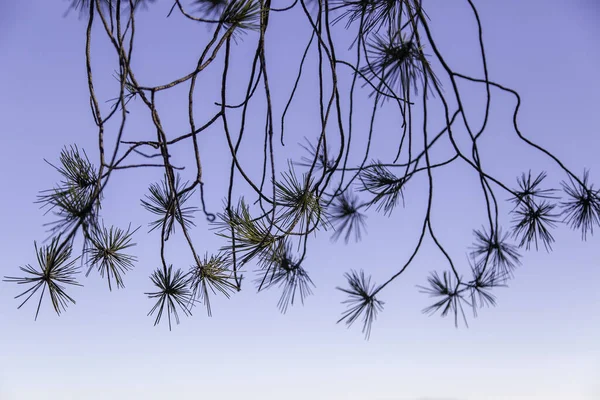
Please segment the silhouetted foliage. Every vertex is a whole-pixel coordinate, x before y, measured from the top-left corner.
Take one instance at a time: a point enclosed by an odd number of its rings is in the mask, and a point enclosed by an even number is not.
[[[383,284],[375,285],[366,271],[346,273],[347,286],[338,288],[347,298],[340,322],[351,325],[360,318],[367,338],[382,307],[384,291],[412,265],[428,235],[448,262],[432,272],[420,290],[434,299],[424,313],[436,313],[466,322],[465,305],[477,309],[497,304],[493,289],[506,286],[521,263],[521,251],[542,245],[549,252],[554,241],[553,230],[562,224],[580,232],[584,241],[600,224],[600,191],[589,182],[589,174],[576,175],[547,150],[525,137],[518,127],[519,94],[489,77],[482,33],[477,55],[484,68],[483,76],[470,76],[450,68],[431,31],[433,24],[418,0],[293,0],[273,6],[271,0],[175,0],[165,8],[163,2],[134,0],[71,0],[69,7],[88,21],[85,29],[87,80],[92,118],[97,127],[98,160],[93,163],[77,146],[65,146],[55,167],[60,179],[57,185],[40,193],[37,202],[56,217],[49,224],[50,244],[35,249],[39,267],[20,267],[23,277],[8,276],[4,280],[28,287],[18,297],[24,305],[37,292],[36,319],[46,291],[57,314],[76,301],[67,293],[68,287],[81,284],[75,279],[81,268],[96,272],[112,287],[124,288],[124,277],[137,260],[131,253],[135,229],[106,228],[100,218],[101,204],[110,177],[121,170],[157,168],[164,172],[161,182],[152,184],[140,203],[150,214],[149,231],[160,231],[158,268],[149,276],[154,289],[146,294],[156,302],[149,313],[158,325],[166,312],[169,328],[201,301],[212,314],[210,296],[228,296],[242,289],[243,274],[251,273],[247,264],[255,265],[257,291],[276,288],[282,291],[278,306],[283,313],[298,300],[303,303],[315,286],[308,273],[320,263],[308,258],[311,237],[328,231],[333,240],[358,241],[366,232],[367,212],[380,212],[394,220],[406,210],[396,208],[415,189],[428,198],[419,239],[406,260],[393,260],[397,268]],[[454,163],[464,163],[479,180],[486,217],[483,227],[475,232],[466,265],[455,263],[434,230],[430,219],[436,175],[431,172]],[[480,151],[490,113],[490,98],[493,91],[512,95],[517,101],[511,122],[520,142],[547,156],[564,175],[561,190],[546,186],[547,172],[518,176],[515,190],[482,167]],[[179,17],[212,33],[207,39],[180,39],[197,60],[184,75],[151,87],[136,74],[141,63],[130,61],[139,36],[134,32],[141,9]],[[285,48],[300,59],[287,99],[272,91],[269,80],[275,55],[265,51],[271,38],[300,34],[292,31],[271,32],[270,20],[282,12],[301,20],[310,33],[304,49]],[[175,87],[185,88],[189,130],[176,134],[163,126],[158,98]],[[101,100],[95,89],[100,85],[91,71],[97,60],[92,42],[103,36],[115,52],[114,60],[102,59],[120,85],[110,98]],[[289,111],[308,112],[293,101],[306,73],[315,74],[305,90],[317,106],[318,128],[296,127],[284,118]],[[472,128],[473,117],[465,111],[460,81],[486,88],[487,98],[482,107],[484,122],[480,131]],[[201,258],[190,232],[200,221],[193,219],[201,211],[224,244]],[[214,166],[201,159],[199,136],[211,127],[220,132],[229,149]],[[214,198],[225,197],[223,210],[214,214],[207,209],[205,175],[229,172],[227,193],[214,193]],[[167,241],[177,230],[177,238],[185,242],[193,260],[189,270],[175,269],[166,254]],[[202,96],[214,100],[214,107],[199,109],[192,101],[201,92],[197,80],[206,74],[218,78],[219,92],[202,91]],[[132,135],[125,122],[135,114],[151,120],[154,128],[143,137]],[[183,142],[194,152],[194,163],[178,168],[172,149]],[[376,128],[376,114],[386,112],[397,120],[397,137]],[[282,160],[285,127],[288,139],[295,140],[304,149],[297,160]],[[457,125],[468,134],[469,152],[454,144]],[[243,157],[248,130],[262,150]],[[70,256],[76,238],[83,238],[81,266]],[[233,53],[252,50],[249,63],[232,64]],[[472,1],[466,0],[479,33],[483,30],[477,9]],[[229,83],[233,72],[248,77],[246,88]],[[382,136],[390,153],[381,153],[371,143]],[[407,185],[416,175],[427,180],[425,189]],[[501,212],[513,215],[510,228],[499,226]],[[192,168],[192,180],[183,182],[179,170]],[[370,121],[368,129],[355,128],[357,120]],[[361,96],[371,107],[358,106],[354,99]],[[509,207],[503,208],[499,195],[508,196]],[[435,151],[446,144],[444,159]],[[260,129],[248,126],[265,121]],[[464,279],[461,270],[472,276]]]

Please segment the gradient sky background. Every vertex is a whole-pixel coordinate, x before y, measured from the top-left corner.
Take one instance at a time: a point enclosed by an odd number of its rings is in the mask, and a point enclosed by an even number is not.
[[[170,333],[166,325],[152,327],[153,319],[145,316],[153,304],[143,293],[152,289],[148,275],[158,264],[158,234],[144,234],[149,216],[138,204],[148,184],[161,176],[155,171],[115,174],[102,210],[108,223],[144,225],[136,236],[137,268],[126,276],[126,290],[109,292],[104,281],[93,274],[83,281],[85,287],[71,290],[78,303],[58,318],[46,302],[36,323],[33,303],[16,310],[18,286],[0,283],[0,400],[209,398],[213,399],[468,400],[600,400],[600,301],[599,236],[580,242],[580,234],[563,227],[557,230],[554,252],[527,252],[509,288],[497,290],[499,305],[470,320],[470,328],[455,328],[451,319],[423,316],[420,310],[431,302],[415,288],[443,261],[428,244],[408,272],[380,294],[386,305],[374,327],[371,341],[365,342],[358,326],[348,330],[334,323],[343,309],[341,295],[333,287],[344,284],[343,273],[353,269],[367,269],[378,283],[393,273],[414,241],[416,220],[409,206],[417,202],[407,194],[407,209],[397,209],[390,219],[369,213],[367,235],[360,244],[331,244],[326,233],[313,242],[307,266],[317,287],[304,306],[291,308],[285,316],[276,309],[278,292],[255,293],[250,287],[228,300],[214,299],[212,319],[200,307]],[[95,131],[89,111],[84,59],[84,22],[73,13],[63,19],[67,2],[45,0],[2,1],[0,7],[0,52],[1,182],[0,212],[3,229],[1,275],[17,275],[19,265],[34,263],[33,241],[45,238],[43,213],[33,202],[38,191],[53,186],[57,175],[43,160],[55,161],[63,145],[73,143],[85,148],[95,161]],[[519,122],[525,134],[555,153],[577,174],[590,167],[592,180],[600,185],[600,80],[597,71],[600,60],[600,8],[591,0],[479,2],[492,78],[520,91],[524,102]],[[170,2],[159,2],[151,11],[139,15],[137,73],[154,85],[189,69],[195,55],[183,53],[196,36],[205,41],[208,31],[176,19],[164,20]],[[441,198],[436,201],[434,211],[440,235],[458,261],[472,241],[471,231],[484,221],[475,181],[465,167],[439,172]],[[482,147],[486,165],[494,173],[511,183],[521,171],[547,169],[557,179],[563,178],[550,162],[518,142],[510,126],[513,98],[494,92],[492,121]],[[425,1],[440,41],[454,66],[469,68],[476,53],[475,28],[462,1]],[[273,19],[272,30],[287,28],[291,36],[280,35],[272,43],[274,80],[288,78],[297,57],[279,57],[283,45],[298,50],[309,38],[295,30],[294,21]],[[217,211],[225,194],[222,173],[216,167],[225,148],[215,138],[203,138],[209,208]],[[180,91],[161,103],[167,125],[177,132],[184,131],[187,123]],[[109,47],[99,43],[94,59],[104,100],[112,94],[101,86],[115,85],[110,76],[114,59]],[[221,245],[199,216],[194,238],[211,252]],[[307,116],[297,113],[289,117],[298,128],[289,135],[299,140],[308,128],[299,125]],[[142,131],[148,123],[134,119],[128,129]],[[177,262],[177,241],[170,251],[172,261]],[[277,87],[282,97],[289,91],[289,86]],[[240,59],[250,53],[236,46]]]

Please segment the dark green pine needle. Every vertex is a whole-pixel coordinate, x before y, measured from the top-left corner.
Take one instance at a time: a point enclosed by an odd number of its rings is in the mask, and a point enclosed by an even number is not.
[[[315,145],[307,138],[305,138],[306,144],[307,145],[301,144],[299,145],[309,154],[301,156],[300,161],[295,163],[297,165],[310,168],[314,166],[314,170],[319,171],[325,170],[330,171],[333,167],[335,163],[335,160],[331,158],[327,160],[325,158],[325,154],[324,145],[319,146],[319,153],[317,156],[317,150]],[[331,152],[327,150],[327,154],[331,154]]]
[[[542,183],[547,176],[546,172],[541,172],[534,178],[532,178],[532,174],[530,170],[527,174],[523,173],[517,180],[519,189],[515,190],[515,195],[508,200],[518,206],[522,203],[530,204],[537,199],[556,199],[559,198],[553,195],[556,191],[555,189],[542,189],[541,187]]]
[[[192,266],[189,272],[189,285],[191,289],[191,298],[200,300],[206,305],[208,316],[212,316],[212,312],[210,300],[210,293],[214,294],[221,293],[227,298],[236,290],[236,286],[232,281],[232,273],[229,267],[229,260],[222,254],[212,255],[209,257],[207,253],[201,261],[196,265]]]
[[[336,197],[330,208],[329,217],[334,227],[335,231],[332,237],[332,241],[337,241],[343,234],[345,243],[349,242],[351,236],[354,236],[355,241],[360,241],[363,233],[366,229],[366,216],[359,211],[360,207],[358,197],[350,192],[347,191]]]
[[[397,19],[406,7],[413,7],[410,1],[404,0],[334,0],[330,3],[332,9],[340,10],[340,15],[333,21],[336,23],[346,19],[346,27],[357,21],[362,21],[362,32],[365,34],[371,31],[376,31],[389,21],[393,21]]]
[[[77,10],[82,17],[89,12],[90,4],[93,4],[97,2],[98,4],[108,12],[108,10],[113,9],[114,10],[116,2],[115,0],[96,0],[92,3],[92,0],[70,0],[69,10]],[[157,0],[136,0],[132,2],[136,10],[142,7],[147,7],[151,3],[155,3]],[[121,4],[124,11],[130,8],[130,1],[121,1]]]
[[[92,269],[96,268],[102,277],[107,279],[109,290],[112,290],[112,281],[115,281],[117,288],[124,288],[123,275],[129,270],[133,269],[136,257],[123,252],[136,244],[132,242],[132,236],[139,228],[132,231],[130,226],[126,231],[115,227],[107,228],[103,226],[92,231],[89,238],[90,246],[85,250],[88,256],[89,268],[86,274],[87,277]]]
[[[365,335],[365,339],[369,339],[371,333],[372,325],[376,318],[379,312],[383,310],[384,302],[375,298],[375,284],[371,285],[371,278],[365,276],[364,271],[356,272],[354,270],[344,275],[347,280],[349,288],[343,288],[339,287],[335,288],[348,295],[348,299],[341,303],[347,305],[347,309],[342,313],[342,317],[337,322],[345,321],[348,328],[362,316],[363,326],[362,330]]]
[[[52,234],[63,233],[79,223],[86,229],[95,225],[97,221],[97,207],[98,203],[95,197],[95,191],[98,180],[98,173],[84,151],[80,151],[76,146],[64,147],[59,158],[60,164],[56,166],[48,162],[52,167],[58,171],[62,180],[52,189],[41,191],[36,202],[40,204],[42,208],[47,208],[47,212],[51,211],[59,218],[48,225]]]
[[[148,314],[149,315],[156,313],[155,326],[160,322],[166,309],[169,327],[170,331],[172,327],[171,319],[172,315],[178,325],[180,321],[178,309],[182,311],[187,316],[192,315],[188,306],[194,301],[191,296],[191,292],[187,285],[188,279],[179,268],[173,273],[171,265],[167,268],[160,268],[154,271],[150,277],[153,284],[159,289],[158,291],[145,293],[150,299],[156,299],[156,302]]]
[[[417,93],[421,90],[427,81],[430,86],[434,81],[439,86],[439,82],[421,48],[414,38],[404,38],[398,33],[382,36],[378,34],[374,34],[369,45],[368,62],[360,71],[372,80],[377,79],[381,81],[381,89],[389,92],[399,88],[402,94],[413,92]]]
[[[533,201],[525,203],[523,201],[512,213],[514,214],[512,232],[513,237],[519,240],[519,247],[525,247],[528,251],[533,243],[538,251],[538,244],[540,240],[547,251],[551,251],[551,245],[554,241],[554,238],[550,232],[550,229],[554,228],[558,222],[559,214],[554,212],[556,205],[543,200],[539,204]]]
[[[561,203],[562,213],[565,222],[573,229],[581,229],[582,239],[586,241],[588,233],[593,234],[594,226],[600,226],[600,190],[594,189],[593,184],[589,184],[589,170],[584,171],[582,183],[576,182],[569,176],[569,183],[562,181],[562,186],[569,199]]]
[[[266,216],[255,218],[250,214],[249,206],[245,202],[242,197],[237,206],[223,213],[218,215],[219,221],[216,223],[217,235],[229,240],[229,244],[223,247],[222,251],[231,254],[236,253],[242,256],[236,260],[240,264],[245,264],[255,257],[265,253],[280,239],[271,233],[269,223]]]
[[[195,225],[193,221],[193,214],[197,211],[196,207],[184,206],[193,194],[193,190],[182,192],[184,188],[187,184],[182,183],[179,175],[176,175],[174,185],[176,194],[171,192],[166,175],[160,183],[155,183],[151,184],[149,190],[150,194],[146,195],[146,199],[141,200],[142,206],[151,213],[160,217],[150,223],[151,231],[159,228],[165,231],[165,241],[175,230],[176,222],[187,229]]]
[[[260,16],[261,8],[259,0],[236,0],[229,2],[222,12],[220,19],[228,29],[235,29],[234,33],[245,30],[258,30],[260,26]]]
[[[258,291],[278,287],[282,288],[282,293],[277,305],[281,312],[285,313],[291,304],[293,307],[294,302],[298,295],[303,305],[305,298],[312,294],[311,286],[315,286],[305,269],[301,265],[301,261],[293,256],[291,242],[285,242],[279,242],[278,245],[262,256],[259,263],[261,276],[255,280]]]
[[[463,307],[464,298],[462,292],[459,288],[461,283],[460,280],[456,280],[450,272],[444,271],[441,278],[435,270],[428,278],[429,287],[418,286],[421,293],[427,294],[431,297],[439,299],[434,304],[423,309],[422,312],[425,314],[433,315],[439,311],[443,318],[451,314],[454,316],[455,327],[458,327],[458,319],[459,313],[461,314],[465,325],[468,325]]]
[[[55,311],[59,316],[62,311],[65,311],[70,302],[75,304],[75,300],[65,292],[65,285],[81,286],[74,277],[80,272],[75,265],[77,259],[69,260],[71,256],[71,245],[60,241],[60,236],[55,236],[49,245],[38,248],[36,243],[34,243],[39,269],[27,265],[19,269],[30,276],[22,277],[5,277],[4,281],[15,283],[21,285],[30,285],[32,286],[14,298],[25,298],[17,308],[20,308],[35,294],[41,289],[37,306],[35,317],[37,320],[43,298],[47,290]]]
[[[213,18],[219,16],[227,6],[230,0],[194,0],[194,4],[198,5],[198,11],[204,16],[209,18]]]
[[[300,180],[298,178],[293,168],[290,163],[290,169],[282,174],[282,178],[275,182],[275,196],[279,211],[277,219],[277,224],[287,233],[291,232],[295,229],[298,231],[308,230],[318,226],[325,222],[325,216],[321,202],[317,195],[312,181],[305,173]]]
[[[490,268],[496,270],[500,276],[511,277],[513,272],[520,264],[520,255],[516,246],[508,242],[509,234],[502,234],[502,230],[500,229],[493,233],[489,232],[489,234],[485,228],[474,231],[475,239],[475,243],[471,254],[474,256],[478,265],[482,266],[486,265]]]
[[[496,296],[492,293],[492,289],[499,287],[506,287],[507,276],[493,268],[486,268],[486,266],[474,260],[471,265],[473,279],[469,282],[465,284],[469,291],[470,292],[471,304],[474,316],[477,316],[477,309],[485,306],[490,307],[496,305]]]
[[[363,185],[360,191],[367,191],[375,196],[368,204],[369,206],[374,204],[377,205],[377,211],[383,210],[384,214],[390,216],[392,211],[397,205],[401,198],[404,204],[404,199],[403,190],[408,178],[398,177],[392,173],[389,169],[376,162],[372,168],[368,168],[361,171],[359,177]]]

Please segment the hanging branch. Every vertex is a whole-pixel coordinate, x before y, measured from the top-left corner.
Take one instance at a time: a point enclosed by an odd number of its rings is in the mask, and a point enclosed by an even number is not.
[[[491,79],[484,43],[484,25],[473,0],[465,0],[477,30],[477,54],[484,76],[471,76],[454,69],[439,45],[421,0],[294,0],[273,8],[270,0],[194,0],[190,5],[174,0],[165,15],[181,14],[184,22],[211,32],[205,43],[189,40],[185,51],[199,55],[183,74],[153,87],[139,80],[133,50],[141,42],[136,33],[136,17],[140,12],[160,10],[161,3],[150,0],[72,0],[68,9],[86,18],[85,53],[90,109],[98,141],[98,163],[94,163],[76,145],[63,148],[54,167],[60,182],[39,194],[37,202],[56,218],[49,223],[50,244],[36,249],[39,267],[20,267],[25,277],[5,277],[6,281],[30,287],[17,296],[25,303],[35,294],[39,294],[36,319],[46,291],[57,314],[76,301],[66,292],[67,286],[80,285],[74,276],[80,271],[70,257],[75,238],[83,238],[82,264],[106,279],[110,290],[124,287],[124,276],[137,262],[131,251],[135,229],[106,228],[101,220],[101,201],[112,174],[127,170],[132,174],[147,168],[161,168],[163,181],[151,184],[140,205],[152,214],[149,231],[160,231],[160,263],[149,279],[157,289],[146,294],[156,302],[150,312],[157,325],[167,312],[169,329],[181,312],[188,317],[197,301],[205,304],[208,315],[212,314],[210,296],[219,293],[227,297],[240,289],[247,265],[255,264],[257,290],[281,289],[278,306],[283,313],[299,298],[302,303],[315,286],[308,274],[321,263],[310,258],[310,239],[333,227],[332,240],[359,241],[365,233],[368,213],[379,212],[396,222],[407,210],[396,210],[410,196],[427,196],[427,207],[410,254],[381,285],[374,285],[364,271],[346,273],[346,309],[339,320],[351,325],[360,318],[367,338],[384,303],[378,297],[412,266],[427,236],[446,259],[448,271],[432,271],[422,291],[435,299],[423,312],[465,319],[464,304],[474,311],[497,304],[493,288],[506,286],[522,262],[520,250],[543,247],[549,252],[554,242],[553,230],[562,224],[580,232],[583,241],[600,225],[600,192],[590,181],[588,170],[578,177],[558,157],[525,136],[517,123],[521,102],[518,92]],[[485,170],[482,137],[487,134],[493,96],[507,94],[516,100],[511,123],[521,143],[546,156],[564,173],[560,190],[546,186],[548,172],[520,174],[515,188]],[[478,180],[480,207],[487,213],[482,228],[475,230],[467,266],[456,262],[438,234],[443,222],[435,220],[435,200],[444,195],[434,172],[452,164],[463,163]],[[186,88],[189,129],[175,134],[163,121],[159,98],[182,84]],[[208,165],[201,154],[213,151],[212,142],[199,139],[206,135],[217,135],[226,141],[228,149],[218,160],[228,166],[227,193],[215,193],[204,178],[222,172],[222,165]],[[194,215],[200,208],[224,244],[215,255],[201,257],[190,231],[196,227]],[[277,51],[272,51],[269,43],[283,40],[287,53],[299,63],[287,86],[274,87],[272,71],[279,68]],[[276,31],[269,22],[284,15],[297,17],[311,37],[297,48],[284,41],[290,30]],[[193,258],[188,273],[172,269],[166,243],[177,229]],[[95,68],[108,68],[120,85],[117,91],[101,102],[96,92]],[[131,138],[126,120],[138,115],[132,103],[147,111],[154,128],[142,137]],[[105,37],[117,56],[113,64],[93,64],[93,36]],[[467,81],[485,88],[486,98],[478,110],[467,106],[459,81]],[[293,126],[291,115],[297,112],[302,120],[310,108],[318,117],[317,126]],[[183,165],[172,148],[184,144],[194,151],[193,165]],[[285,142],[296,141],[304,150],[290,161],[282,157]],[[203,109],[193,102],[200,93],[219,109]],[[226,197],[222,211],[212,214],[211,197]],[[427,177],[426,190],[406,184],[419,176]],[[213,94],[202,82],[204,77],[221,83]],[[499,221],[504,213],[512,216],[511,226],[503,231]],[[248,77],[246,85],[231,84],[233,74]],[[232,61],[239,54],[253,54],[251,63]],[[466,151],[458,145],[457,135],[464,133],[469,146]],[[395,126],[380,126],[383,114],[396,121]],[[177,171],[190,172],[192,179],[184,183]],[[370,121],[367,129],[359,130],[357,121]],[[433,156],[446,145],[444,158]],[[432,135],[431,119],[440,124]],[[499,202],[507,194],[508,208]],[[299,101],[305,95],[311,103]]]

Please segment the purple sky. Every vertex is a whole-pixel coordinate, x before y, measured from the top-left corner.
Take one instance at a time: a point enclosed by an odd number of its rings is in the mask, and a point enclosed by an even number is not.
[[[591,400],[600,398],[599,236],[580,242],[580,234],[563,227],[556,230],[554,252],[527,252],[509,288],[497,290],[498,307],[482,310],[467,328],[456,329],[450,319],[423,316],[420,310],[431,302],[415,288],[444,261],[429,242],[405,275],[380,294],[385,306],[367,343],[357,326],[350,330],[335,323],[343,309],[341,294],[335,290],[350,269],[366,269],[378,283],[392,275],[411,249],[420,216],[412,215],[410,205],[419,210],[418,198],[407,194],[407,209],[397,209],[390,219],[369,213],[367,236],[359,244],[330,243],[327,233],[312,242],[307,267],[317,288],[303,307],[292,307],[285,316],[276,309],[278,292],[255,293],[250,287],[229,299],[214,298],[212,319],[200,307],[170,333],[166,325],[152,327],[153,319],[145,316],[153,304],[143,293],[152,289],[148,276],[158,265],[158,234],[145,234],[150,215],[138,205],[149,184],[161,176],[157,170],[117,173],[105,193],[103,215],[108,223],[142,225],[136,236],[137,268],[126,276],[126,289],[110,292],[98,276],[81,277],[85,287],[71,290],[78,304],[57,318],[46,301],[36,323],[33,303],[16,310],[18,286],[0,283],[0,314],[2,318],[0,361],[0,400],[108,399],[155,399],[204,396],[215,399],[451,400]],[[96,159],[96,133],[88,104],[84,58],[84,20],[73,13],[63,19],[66,1],[22,0],[0,4],[0,101],[2,125],[1,185],[5,188],[0,205],[5,234],[0,275],[16,275],[19,266],[36,262],[32,243],[45,237],[43,212],[33,202],[38,191],[53,186],[57,175],[43,160],[55,161],[63,145],[75,143]],[[591,168],[591,179],[600,185],[600,82],[599,9],[592,0],[480,2],[491,78],[520,91],[523,101],[519,123],[524,134],[556,153],[576,174]],[[170,2],[159,2],[151,11],[140,14],[135,68],[142,80],[155,85],[190,69],[197,54],[186,50],[195,39],[205,41],[209,32],[179,19],[164,20]],[[459,165],[440,172],[434,216],[440,236],[460,261],[484,215],[472,172]],[[519,142],[510,126],[513,98],[494,91],[493,112],[482,148],[485,167],[511,184],[521,171],[546,169],[557,181],[564,176],[546,159]],[[442,46],[454,66],[477,74],[475,30],[462,2],[424,2]],[[308,37],[292,20],[273,19],[269,64],[273,71],[276,92],[285,100],[296,61]],[[217,128],[202,138],[209,208],[217,212],[226,193],[219,162],[227,150]],[[115,82],[110,77],[116,61],[110,47],[98,39],[93,59],[103,100],[111,97]],[[165,124],[174,132],[185,132],[187,121],[182,89],[161,99]],[[298,157],[300,148],[296,145],[316,121],[296,108],[290,119],[288,154]],[[221,246],[200,216],[193,236],[209,252]],[[132,119],[127,129],[133,137],[142,137],[149,126],[146,116]],[[234,48],[236,59],[242,63],[255,39],[251,34]],[[171,260],[176,264],[178,251],[187,255],[184,243],[175,241],[170,249]],[[219,83],[207,78],[199,81],[212,94]],[[188,148],[174,151],[183,163],[189,160]],[[198,102],[208,106],[217,99],[208,94]],[[477,91],[468,106],[478,107]],[[305,110],[318,110],[307,101]],[[188,268],[182,255],[181,268]]]

